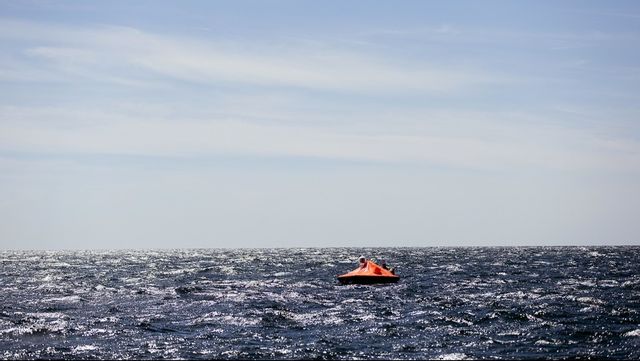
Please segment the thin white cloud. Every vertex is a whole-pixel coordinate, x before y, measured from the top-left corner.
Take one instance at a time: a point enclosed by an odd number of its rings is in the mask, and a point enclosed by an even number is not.
[[[404,115],[404,123],[398,123],[394,132],[387,132],[377,126],[380,122],[393,125],[393,119],[376,119],[374,114],[369,115],[373,122],[356,122],[347,126],[318,121],[313,124],[263,123],[231,117],[209,118],[190,118],[185,114],[178,121],[160,109],[153,108],[133,114],[127,111],[97,111],[59,108],[29,109],[6,107],[0,111],[0,144],[4,150],[42,154],[96,154],[166,156],[222,156],[227,155],[305,157],[314,157],[341,160],[412,163],[477,169],[510,170],[525,169],[611,171],[635,171],[640,163],[640,143],[632,140],[610,139],[598,137],[588,132],[547,124],[510,124],[509,119],[516,119],[517,115],[492,115],[497,118],[490,122],[485,119],[491,114],[462,112],[445,114],[431,113]],[[437,117],[441,121],[425,122],[420,120]],[[454,131],[461,128],[469,131]]]
[[[391,56],[370,57],[366,54],[340,50],[324,45],[234,43],[210,40],[195,40],[150,34],[132,28],[112,27],[81,28],[26,22],[0,21],[0,38],[24,40],[23,55],[33,61],[32,68],[41,71],[46,68],[94,82],[102,81],[130,86],[177,80],[213,85],[225,82],[260,86],[270,90],[267,98],[256,92],[244,100],[239,96],[217,99],[202,109],[193,110],[194,104],[185,98],[175,100],[182,105],[179,110],[160,106],[153,100],[123,109],[102,102],[98,109],[90,110],[80,105],[65,107],[5,107],[0,110],[0,145],[4,150],[43,153],[136,154],[158,156],[221,155],[300,156],[388,162],[418,162],[457,167],[492,169],[532,167],[559,169],[637,169],[639,147],[636,141],[615,139],[603,141],[595,134],[562,126],[540,127],[549,120],[533,114],[533,120],[522,122],[526,116],[498,111],[486,112],[451,110],[440,112],[431,110],[401,111],[394,107],[348,108],[344,114],[308,110],[319,105],[305,100],[274,96],[272,90],[276,87],[308,88],[344,92],[438,92],[462,89],[482,83],[489,76],[456,73],[419,64],[404,64]]]
[[[324,45],[299,42],[258,44],[238,42],[234,43],[218,40],[197,40],[153,34],[131,28],[113,27],[74,28],[55,25],[0,20],[0,38],[22,41],[33,45],[23,51],[40,65],[54,66],[60,71],[84,76],[94,73],[94,80],[102,79],[106,81],[129,79],[133,83],[149,77],[148,71],[159,77],[206,84],[235,83],[265,86],[280,86],[348,92],[386,93],[419,91],[434,92],[446,92],[499,81],[498,77],[476,71],[443,68],[421,63],[411,63],[388,54],[355,52]]]

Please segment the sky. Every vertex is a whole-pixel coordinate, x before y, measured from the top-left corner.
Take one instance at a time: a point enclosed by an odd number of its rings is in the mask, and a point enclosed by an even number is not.
[[[292,247],[640,245],[640,3],[636,1],[32,1],[0,0],[0,249],[50,249]]]

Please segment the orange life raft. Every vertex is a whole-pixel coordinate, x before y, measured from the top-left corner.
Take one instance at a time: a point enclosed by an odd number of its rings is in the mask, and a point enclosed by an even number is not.
[[[388,283],[395,283],[401,278],[371,261],[366,261],[366,267],[359,267],[355,270],[339,276],[337,277],[341,284],[365,284]]]

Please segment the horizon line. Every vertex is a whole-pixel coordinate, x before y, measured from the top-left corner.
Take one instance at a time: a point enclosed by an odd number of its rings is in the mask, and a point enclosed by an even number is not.
[[[269,247],[265,246],[247,247],[169,247],[147,248],[142,247],[120,248],[14,248],[0,249],[0,252],[15,251],[38,251],[45,252],[68,251],[145,251],[208,250],[261,250],[276,249],[280,250],[311,249],[338,249],[342,248],[347,249],[412,249],[435,248],[563,248],[574,247],[576,248],[585,247],[589,248],[594,247],[640,247],[640,244],[595,244],[587,245],[561,244],[559,245],[442,245],[420,246],[323,246],[314,246],[306,247],[302,246],[280,247]]]

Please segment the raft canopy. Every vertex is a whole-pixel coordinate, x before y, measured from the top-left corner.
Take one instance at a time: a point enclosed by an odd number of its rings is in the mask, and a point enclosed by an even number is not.
[[[359,267],[352,271],[337,277],[341,284],[363,284],[386,283],[394,283],[398,281],[400,277],[383,268],[370,260],[366,260],[366,267]]]

